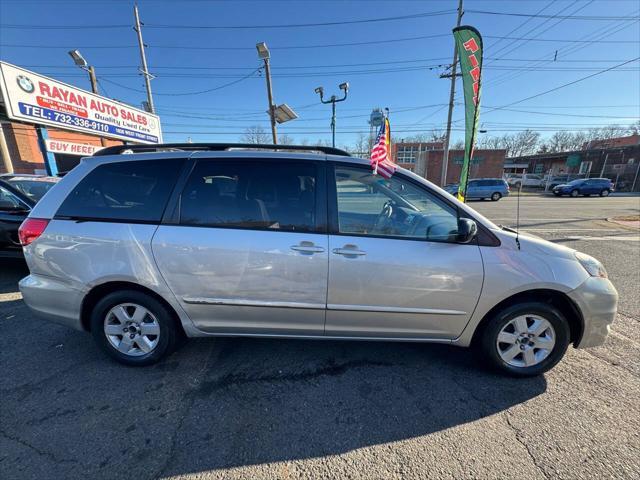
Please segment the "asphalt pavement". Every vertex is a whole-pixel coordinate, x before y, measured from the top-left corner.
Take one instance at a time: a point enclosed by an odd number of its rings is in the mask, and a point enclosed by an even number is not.
[[[23,262],[0,260],[0,479],[13,479],[298,478],[626,478],[640,478],[640,232],[606,221],[609,216],[639,214],[640,197],[625,197],[564,199],[523,196],[520,202],[521,229],[598,257],[605,265],[621,296],[620,313],[605,346],[587,350],[570,349],[561,364],[544,376],[522,380],[503,377],[480,368],[470,351],[449,346],[391,343],[299,341],[238,339],[192,340],[172,356],[154,367],[140,369],[123,367],[108,360],[95,347],[89,335],[35,319],[22,302],[15,283],[27,272]],[[472,202],[472,206],[498,223],[515,226],[516,199],[512,197],[496,202]]]

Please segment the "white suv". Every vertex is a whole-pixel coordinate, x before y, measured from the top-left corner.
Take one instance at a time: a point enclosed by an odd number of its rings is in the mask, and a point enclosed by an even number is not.
[[[181,336],[233,336],[433,342],[462,346],[477,345],[490,364],[513,375],[535,375],[549,370],[561,359],[570,343],[579,348],[601,345],[616,314],[618,295],[599,261],[568,248],[501,228],[421,177],[400,168],[389,180],[373,174],[369,162],[332,148],[212,144],[175,144],[171,145],[109,147],[84,160],[43,197],[19,229],[30,274],[19,283],[24,300],[31,309],[49,319],[92,334],[98,344],[116,360],[131,365],[148,365],[170,353]]]
[[[510,176],[507,180],[508,184],[513,187],[517,189],[521,186],[523,187],[540,188],[544,187],[544,181],[542,175],[532,174],[517,174]]]

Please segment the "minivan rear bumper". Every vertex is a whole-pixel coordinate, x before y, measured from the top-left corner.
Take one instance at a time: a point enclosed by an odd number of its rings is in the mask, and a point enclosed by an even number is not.
[[[576,303],[582,313],[584,324],[583,334],[576,346],[578,348],[585,348],[598,346],[604,343],[617,313],[618,293],[613,285],[608,279],[595,277],[590,277],[575,290],[568,292],[568,296]]]
[[[20,281],[19,286],[23,299],[29,308],[42,318],[79,330],[84,330],[80,320],[81,304],[84,297],[84,292],[72,288],[66,283],[51,277],[31,274]]]

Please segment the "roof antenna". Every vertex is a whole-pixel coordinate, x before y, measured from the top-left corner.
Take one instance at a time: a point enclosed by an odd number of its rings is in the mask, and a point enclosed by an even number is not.
[[[518,187],[517,203],[516,226],[516,236],[515,240],[518,250],[521,250],[521,247],[519,239],[519,223],[520,201],[520,196],[522,188],[523,183],[525,178],[525,169],[523,169],[523,173],[520,181]]]

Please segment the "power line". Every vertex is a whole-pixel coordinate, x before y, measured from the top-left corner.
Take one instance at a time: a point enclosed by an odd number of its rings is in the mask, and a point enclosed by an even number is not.
[[[271,29],[292,28],[317,27],[372,23],[404,20],[447,15],[455,12],[454,9],[429,12],[424,12],[406,15],[390,17],[384,17],[354,20],[297,24],[252,25],[178,25],[146,23],[144,28],[156,28],[161,29],[165,28],[178,29],[219,29],[223,30],[234,29],[258,29],[267,28]],[[51,25],[5,24],[0,26],[4,28],[37,29],[89,29],[100,28],[104,29],[113,28],[129,28],[131,25]]]
[[[160,93],[156,92],[155,95],[172,96],[180,96],[197,95],[211,92],[215,91],[231,86],[240,82],[252,76],[263,67],[260,67],[251,72],[251,73],[231,82],[209,89],[193,92]],[[113,84],[122,88],[134,91],[141,93],[146,93],[146,90],[141,90],[126,86],[110,80],[104,79],[103,75],[102,80],[106,82]]]
[[[277,70],[320,68],[353,67],[358,66],[383,65],[415,63],[446,60],[449,57],[438,57],[433,58],[363,63],[324,65],[289,65],[277,67]],[[253,70],[254,66],[231,67],[217,66],[213,67],[209,66],[182,66],[154,65],[154,70],[168,69],[183,70]],[[558,59],[552,63],[614,63],[624,61],[619,59],[602,59],[583,58],[579,59]],[[485,60],[512,62],[537,62],[541,59],[485,57]],[[78,66],[72,65],[19,65],[24,68],[62,68],[72,70],[76,70]],[[100,70],[107,69],[137,69],[140,67],[134,63],[129,65],[96,65]]]
[[[636,19],[623,16],[597,16],[575,15],[566,15],[562,16],[539,14],[529,14],[513,12],[501,12],[467,9],[465,13],[473,13],[483,15],[512,16],[521,17],[544,18],[556,18],[564,20],[578,20],[601,21],[608,21],[612,20],[623,21],[632,21]]]
[[[561,13],[562,13],[569,9],[578,3],[578,0],[574,0],[572,3],[564,7],[550,18],[545,19],[542,23],[527,31],[525,35],[532,33],[541,28],[552,20],[556,19],[558,20],[543,30],[534,35],[533,38],[537,38],[555,26],[563,22],[563,19],[558,19]],[[510,45],[508,44],[499,49],[497,53],[507,50],[504,54],[508,54],[522,47],[532,40],[524,40],[520,41],[518,45]],[[585,8],[595,0],[591,0],[580,6],[571,13],[576,13]]]
[[[616,69],[623,66],[640,60],[640,56],[635,58],[589,75],[542,92],[518,100],[499,107],[492,107],[486,113],[498,110],[501,110],[506,108],[526,101],[535,98],[542,96],[567,87],[602,74]]]
[[[562,48],[554,52],[550,52],[546,55],[556,57],[558,52],[562,52],[562,55],[567,55],[583,49],[587,47],[595,41],[609,36],[633,25],[633,24],[620,25],[614,22],[612,25],[601,27],[585,35],[581,39],[581,44]],[[503,83],[508,80],[515,78],[522,73],[515,73],[513,74],[504,74],[497,77],[484,84],[484,86],[489,85],[495,85]],[[528,67],[530,71],[537,71],[541,66],[555,61],[550,58],[548,59],[541,58],[531,63]]]
[[[268,47],[273,50],[312,49],[360,46],[375,45],[438,38],[451,37],[450,33],[439,34],[369,41],[325,44],[303,45],[288,45]],[[149,43],[147,47],[153,49],[162,49],[226,51],[254,51],[256,47],[216,47],[196,45],[166,45]],[[583,43],[583,40],[575,39],[519,37],[483,35],[483,38],[505,40],[562,43]],[[77,45],[26,44],[0,44],[0,47],[9,48],[65,49],[77,47]],[[138,45],[83,45],[81,49],[131,49],[138,48]],[[639,44],[639,40],[600,40],[593,43],[610,44]]]

